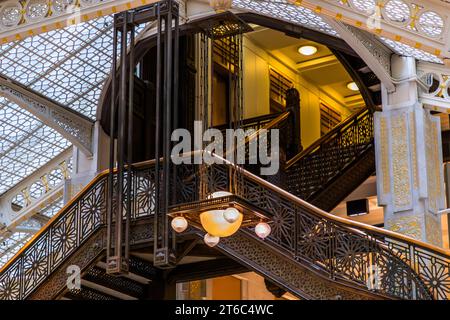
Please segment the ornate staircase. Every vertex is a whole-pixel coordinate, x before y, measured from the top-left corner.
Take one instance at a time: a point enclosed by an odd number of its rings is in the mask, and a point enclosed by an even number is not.
[[[202,247],[201,241],[202,231],[194,228],[176,237],[178,261],[183,263],[173,269],[162,272],[152,266],[151,259],[137,258],[143,252],[151,255],[153,244],[153,232],[155,193],[154,182],[156,177],[154,162],[142,163],[134,167],[132,179],[131,246],[131,269],[128,275],[115,277],[105,274],[107,179],[108,172],[101,173],[71,201],[6,265],[0,271],[0,299],[142,299],[163,297],[151,293],[158,285],[253,270],[263,276],[271,283],[303,299],[449,299],[450,253],[393,232],[336,217],[318,208],[330,210],[374,171],[372,113],[365,109],[345,121],[310,147],[288,161],[283,179],[277,186],[243,169],[226,162],[205,167],[194,165],[183,165],[177,168],[177,181],[171,210],[175,211],[185,208],[195,208],[199,213],[209,200],[201,194],[230,189],[230,177],[239,175],[235,198],[251,204],[271,220],[272,234],[265,240],[258,239],[250,228],[244,228],[231,237],[223,238],[214,250]],[[281,114],[247,124],[258,129],[273,127],[286,128],[287,114]],[[67,290],[68,268],[74,265],[81,269],[81,289]],[[186,258],[193,257],[197,259],[206,255],[212,260],[208,266],[186,264]],[[233,200],[229,196],[217,200],[226,203]]]
[[[271,219],[273,232],[269,238],[263,241],[255,236],[251,229],[243,229],[231,237],[222,239],[217,249],[241,265],[241,270],[254,270],[275,284],[301,298],[312,299],[448,299],[448,290],[450,253],[395,233],[335,217],[302,200],[290,193],[240,168],[241,179],[235,196],[256,206]],[[0,299],[49,299],[63,297],[75,299],[94,298],[103,299],[97,289],[106,287],[122,293],[111,297],[141,298],[146,285],[134,279],[131,287],[129,278],[116,280],[102,272],[102,261],[106,244],[105,217],[107,172],[101,174],[74,199],[0,271]],[[153,238],[154,164],[148,163],[135,169],[133,176],[134,195],[131,232],[132,251],[145,249],[151,252]],[[183,165],[179,171],[177,187],[185,192],[178,194],[173,210],[185,206],[197,206],[200,210],[205,200],[199,196],[198,191],[206,174],[209,191],[229,190],[230,170],[237,170],[229,164],[210,166],[200,172],[195,165]],[[67,268],[71,265],[79,266],[83,274],[81,290],[70,291],[66,290]],[[188,233],[177,236],[178,242],[203,236],[201,230],[193,229]],[[219,200],[225,203],[231,200],[226,197]],[[176,273],[181,266],[169,272]],[[375,273],[377,281],[372,282]]]
[[[375,172],[375,164],[373,126],[373,118],[371,110],[365,108],[348,118],[306,149],[288,161],[286,165],[286,171],[288,191],[326,211],[331,210]]]

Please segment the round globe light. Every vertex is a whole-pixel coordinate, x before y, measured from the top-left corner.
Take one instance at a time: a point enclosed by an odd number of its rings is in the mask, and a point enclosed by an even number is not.
[[[209,247],[213,247],[217,245],[219,243],[220,239],[219,237],[210,235],[208,232],[206,235],[205,233],[204,240],[205,244],[209,246]]]
[[[262,239],[264,239],[271,234],[271,229],[270,225],[264,222],[261,222],[256,225],[255,230],[256,235]]]
[[[188,222],[187,221],[184,217],[178,216],[173,219],[171,223],[172,228],[178,233],[180,233],[186,230],[188,226]]]
[[[200,221],[202,226],[210,235],[218,237],[227,237],[232,235],[237,232],[241,225],[242,224],[243,216],[244,215],[240,214],[238,219],[233,223],[228,222],[224,217],[224,210],[210,210],[200,214]]]
[[[306,56],[310,56],[315,54],[316,52],[317,54],[318,49],[317,47],[310,45],[306,45],[298,48],[298,52],[303,55]]]
[[[233,207],[230,207],[223,211],[223,213],[224,219],[229,223],[234,223],[239,220],[242,215],[242,214],[240,211]]]

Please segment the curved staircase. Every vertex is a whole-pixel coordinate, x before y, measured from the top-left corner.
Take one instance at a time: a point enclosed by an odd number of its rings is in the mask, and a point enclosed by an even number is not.
[[[208,200],[200,195],[206,181],[209,192],[229,190],[231,173],[235,172],[240,177],[234,196],[263,212],[271,220],[272,234],[265,240],[258,239],[250,228],[244,228],[231,237],[223,238],[215,250],[201,248],[202,254],[220,254],[207,270],[215,270],[215,275],[253,270],[281,288],[303,299],[448,299],[450,290],[450,253],[440,249],[396,233],[336,217],[319,208],[331,208],[351,191],[357,178],[362,180],[373,173],[373,143],[371,113],[365,109],[342,124],[309,148],[288,162],[285,171],[288,181],[286,190],[229,163],[200,167],[196,165],[182,165],[177,172],[176,198],[171,208],[175,211],[184,207],[195,206],[200,211]],[[182,264],[162,274],[148,262],[133,258],[140,267],[132,268],[128,276],[114,277],[105,274],[103,261],[106,239],[107,171],[98,176],[58,213],[0,272],[0,299],[53,299],[62,297],[72,299],[143,299],[151,297],[152,284],[163,278],[168,283],[205,276]],[[132,179],[131,250],[151,253],[153,240],[153,220],[155,196],[154,180],[156,175],[153,161],[134,166]],[[177,237],[179,260],[195,251],[203,231],[192,228]],[[74,290],[67,290],[68,267],[74,265],[80,267],[82,278],[82,288]],[[317,171],[316,178],[306,181],[305,168]],[[324,162],[324,157],[336,157],[337,162]],[[334,191],[338,185],[346,187],[340,192]],[[225,197],[218,200],[226,203],[232,200]],[[356,177],[347,178],[356,169]],[[354,181],[345,184],[345,179]]]

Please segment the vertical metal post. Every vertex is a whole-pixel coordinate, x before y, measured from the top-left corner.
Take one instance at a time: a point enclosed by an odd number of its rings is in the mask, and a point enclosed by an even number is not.
[[[112,69],[111,76],[112,74],[111,87],[111,102],[110,127],[109,160],[108,189],[108,197],[109,201],[107,203],[107,248],[106,252],[108,258],[111,256],[112,217],[114,208],[113,198],[114,200],[114,178],[115,156],[115,125],[116,105],[115,101],[116,91],[116,71],[117,67],[116,63],[117,59],[117,50],[118,32],[116,27],[116,22],[117,16],[114,17],[113,46],[113,54]]]
[[[156,106],[155,119],[156,123],[155,130],[155,160],[156,158],[155,167],[155,193],[156,199],[155,203],[154,226],[154,253],[156,253],[158,249],[159,237],[160,231],[159,229],[160,213],[161,190],[160,185],[160,149],[159,151],[160,143],[160,120],[161,98],[161,45],[162,23],[160,6],[158,5],[156,9],[157,11],[157,35],[156,48],[157,52],[156,61]]]
[[[129,72],[128,115],[128,123],[127,146],[127,187],[126,210],[125,233],[125,248],[124,257],[126,264],[128,264],[129,256],[129,244],[130,222],[132,215],[131,197],[132,195],[132,186],[133,178],[132,180],[133,169],[132,165],[133,161],[133,132],[134,96],[134,46],[135,36],[134,15],[134,11],[129,11],[130,25],[130,41],[129,64]]]
[[[171,147],[171,142],[170,142],[172,127],[174,123],[173,115],[174,103],[178,103],[178,79],[176,74],[178,73],[178,52],[174,53],[173,47],[178,47],[178,30],[172,31],[172,24],[175,19],[175,29],[178,29],[178,15],[172,12],[173,8],[177,7],[176,3],[172,0],[168,0],[161,4],[158,9],[157,59],[157,109],[156,120],[157,124],[156,141],[156,152],[158,158],[160,155],[159,148],[161,132],[162,131],[162,175],[159,171],[160,164],[157,165],[158,175],[162,180],[156,184],[157,196],[157,210],[155,216],[154,265],[161,268],[171,267],[175,262],[175,258],[171,245],[169,248],[169,236],[170,232],[168,220],[168,213],[171,196],[171,161],[170,157]],[[164,45],[163,56],[161,56],[161,36],[163,36],[163,43]],[[162,112],[162,130],[160,128],[161,110]],[[161,76],[164,81],[161,89]],[[163,70],[158,66],[162,65]],[[174,34],[176,39],[172,39]]]
[[[161,245],[164,249],[168,249],[168,221],[167,216],[169,204],[170,178],[170,140],[172,124],[171,115],[172,117],[172,84],[173,78],[172,70],[173,66],[172,61],[172,19],[171,0],[167,1],[170,4],[167,15],[165,19],[165,82],[164,80],[165,88],[164,96],[165,100],[164,111],[164,134],[163,171],[164,191],[163,195],[164,199],[164,208],[162,212],[163,218],[162,225],[162,230],[164,237],[162,238]],[[167,260],[168,251],[166,251],[166,258]]]
[[[116,205],[111,216],[114,216],[115,220],[114,229],[113,246],[109,245],[108,250],[107,273],[119,274],[128,270],[128,264],[123,255],[123,238],[124,234],[123,225],[123,206],[125,191],[125,178],[124,180],[125,164],[126,124],[127,117],[126,114],[127,78],[127,54],[128,12],[124,12],[115,17],[114,33],[121,32],[120,76],[119,89],[119,97],[118,116],[117,123],[113,114],[111,119],[117,126],[117,188],[110,199],[111,204],[114,197],[116,200]],[[112,229],[112,220],[108,228]],[[111,99],[115,100],[115,94]],[[115,82],[115,73],[113,78]],[[113,196],[116,192],[116,197]],[[120,26],[119,30],[118,21]]]

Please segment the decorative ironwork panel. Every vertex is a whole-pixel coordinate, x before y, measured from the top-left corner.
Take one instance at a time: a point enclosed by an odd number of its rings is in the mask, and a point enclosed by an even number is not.
[[[287,170],[288,190],[293,194],[305,200],[309,200],[320,191],[324,189],[327,184],[337,177],[355,161],[359,160],[361,155],[373,146],[373,117],[371,111],[367,109],[365,109],[335,128],[317,142],[293,159]]]
[[[5,267],[0,275],[0,299],[25,299],[55,271],[82,245],[87,242],[96,231],[105,226],[106,220],[106,205],[107,179],[105,175],[101,175],[92,183],[90,187],[77,196],[68,206],[63,208],[49,226],[36,238],[25,246],[25,250],[11,260]],[[133,172],[133,180],[139,183],[133,183],[133,198],[138,199],[133,207],[132,219],[153,215],[154,190],[148,187],[154,180],[154,166],[149,165]],[[147,236],[147,231],[152,229],[145,225],[145,230],[141,232]]]
[[[242,177],[236,194],[271,215],[272,234],[265,241],[259,240],[261,246],[268,246],[300,262],[305,261],[326,273],[332,278],[338,277],[349,280],[375,292],[388,296],[404,299],[447,299],[450,277],[448,271],[450,258],[426,248],[417,248],[401,238],[386,237],[383,232],[356,226],[350,226],[343,222],[329,218],[310,205],[261,179],[249,174],[242,169],[225,165],[214,164],[203,169],[202,174],[195,177],[199,180],[207,178],[206,194],[227,189],[222,183],[237,169]],[[351,147],[358,130],[352,129],[347,146]],[[372,285],[375,273],[378,282]],[[367,142],[364,137],[360,142]]]

